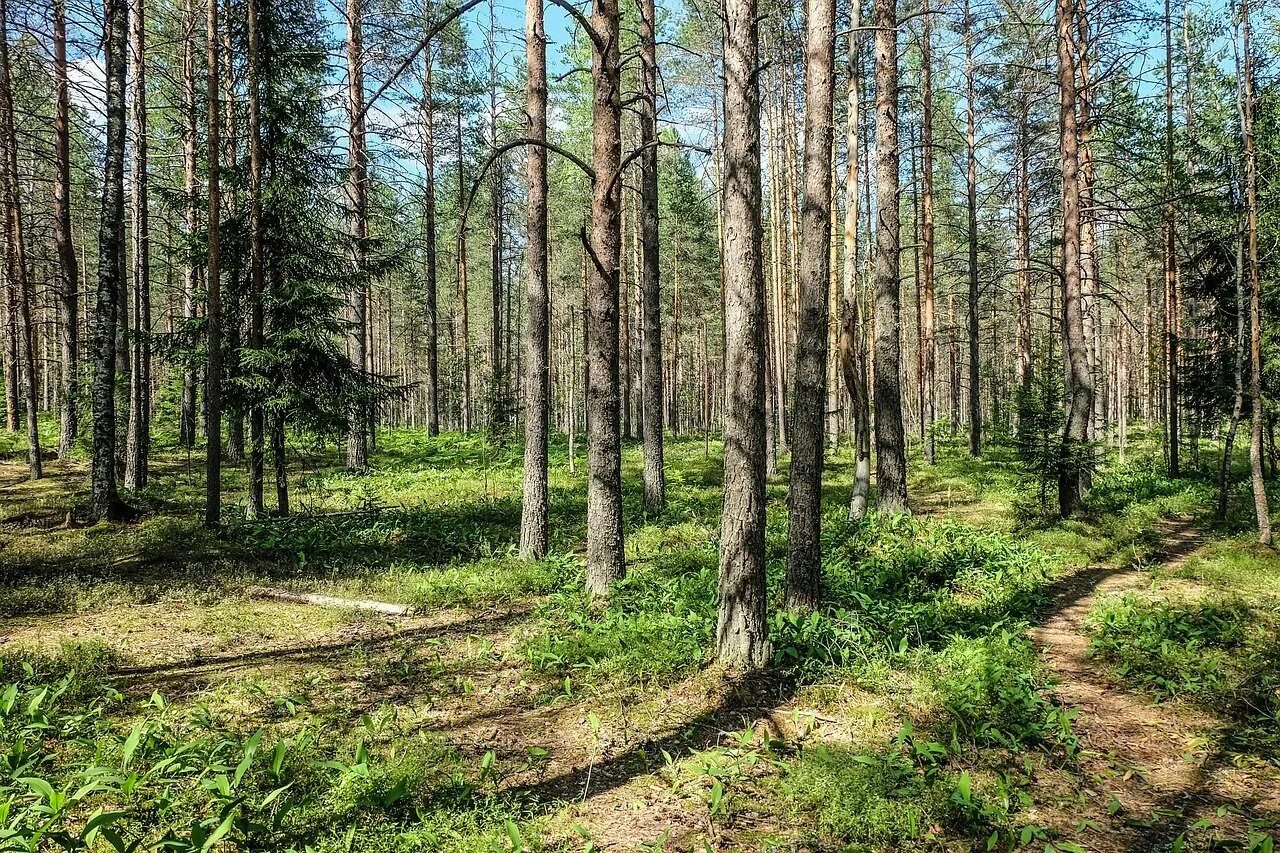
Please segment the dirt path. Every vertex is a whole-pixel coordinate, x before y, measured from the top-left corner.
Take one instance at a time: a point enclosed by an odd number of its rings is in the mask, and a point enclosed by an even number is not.
[[[1149,695],[1131,691],[1109,676],[1103,664],[1089,657],[1088,615],[1101,598],[1149,588],[1153,578],[1145,568],[1093,567],[1064,578],[1046,610],[1047,618],[1030,632],[1057,683],[1054,691],[1059,703],[1079,711],[1074,727],[1081,741],[1080,768],[1087,787],[1080,795],[1075,812],[1064,816],[1075,823],[1087,820],[1097,825],[1088,845],[1088,850],[1161,850],[1192,830],[1228,838],[1243,838],[1248,821],[1230,808],[1248,799],[1248,783],[1237,768],[1223,766],[1213,745],[1213,732],[1220,724],[1212,716],[1180,703],[1156,704]],[[1165,572],[1187,561],[1205,542],[1203,534],[1190,520],[1169,521],[1157,561]],[[1195,826],[1203,818],[1213,826]]]

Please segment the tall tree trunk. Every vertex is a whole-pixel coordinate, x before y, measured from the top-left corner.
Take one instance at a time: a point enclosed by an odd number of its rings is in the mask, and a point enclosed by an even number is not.
[[[138,490],[147,484],[148,474],[150,402],[150,256],[148,182],[148,148],[146,103],[145,4],[140,0],[133,0],[130,19],[131,102],[133,135],[131,176],[133,201],[132,218],[133,255],[132,282],[133,313],[135,326],[131,342],[129,410],[124,487]]]
[[[1170,0],[1165,0],[1164,19],[1165,50],[1165,127],[1164,156],[1163,261],[1164,270],[1166,403],[1168,472],[1171,477],[1179,477],[1180,424],[1179,401],[1179,323],[1177,296],[1177,267],[1175,238],[1174,165],[1173,88],[1173,69],[1171,7]]]
[[[1247,306],[1245,282],[1247,233],[1237,243],[1236,284],[1236,324],[1234,370],[1234,386],[1233,405],[1224,440],[1220,471],[1217,516],[1220,521],[1225,520],[1228,508],[1231,468],[1235,439],[1243,412],[1244,396],[1244,369],[1246,345],[1245,337]]]
[[[38,426],[39,402],[35,355],[34,327],[31,311],[32,296],[28,276],[20,197],[18,158],[10,58],[7,38],[7,0],[0,0],[0,131],[4,160],[2,165],[5,226],[4,245],[5,275],[10,294],[9,302],[11,312],[16,308],[21,342],[19,354],[25,397],[29,472],[32,480],[42,478],[42,463]]]
[[[249,167],[249,291],[250,311],[249,346],[257,352],[264,347],[264,250],[262,236],[262,189],[263,163],[259,64],[261,60],[259,0],[247,0],[246,16],[247,64],[247,124]],[[264,513],[264,436],[265,416],[261,399],[252,399],[249,411],[248,498],[246,513],[250,519]]]
[[[785,595],[788,608],[815,609],[820,602],[822,487],[830,265],[834,76],[835,0],[807,0],[805,14],[806,41],[805,54],[804,204],[802,208],[800,274],[798,281],[799,316],[795,365],[794,406],[791,420],[792,454],[788,499],[789,541]]]
[[[969,447],[972,456],[980,456],[982,423],[981,404],[979,332],[978,226],[977,221],[976,101],[973,24],[969,1],[965,0],[963,9],[964,21],[966,112],[965,148],[966,152],[967,270],[968,389]]]
[[[852,0],[850,7],[850,29],[848,39],[848,78],[846,92],[846,151],[843,285],[839,350],[842,376],[850,398],[854,441],[855,477],[849,509],[850,518],[861,518],[867,510],[870,473],[870,426],[863,341],[865,336],[860,324],[858,281],[859,250],[858,235],[860,209],[859,179],[860,85],[863,71],[861,57],[861,0]]]
[[[221,262],[220,229],[221,204],[219,78],[220,73],[218,0],[207,0],[206,36],[208,105],[207,110],[207,197],[208,257],[206,269],[207,306],[206,311],[207,343],[207,360],[205,382],[206,487],[205,525],[212,527],[221,523],[221,451],[222,417],[221,393],[223,358],[221,291]]]
[[[656,6],[654,0],[639,0],[641,71],[641,89],[639,125],[639,142],[644,148],[640,158],[640,186],[641,296],[642,400],[641,407],[644,465],[643,475],[645,508],[651,513],[660,513],[665,507],[666,499],[663,448],[663,397],[660,266],[657,107]]]
[[[1030,268],[1030,217],[1028,99],[1024,94],[1020,97],[1015,156],[1015,246],[1016,260],[1015,283],[1017,314],[1017,356],[1015,378],[1021,397],[1025,399],[1031,393],[1032,377],[1032,314]]]
[[[761,211],[760,110],[758,82],[759,44],[756,0],[728,0],[724,5],[725,38],[724,47],[724,161],[725,171],[724,204],[725,357],[726,387],[724,446],[724,500],[721,526],[716,643],[718,658],[733,670],[763,668],[769,657],[765,571],[764,349],[765,319]]]
[[[924,385],[925,413],[925,436],[924,453],[927,464],[935,463],[936,445],[933,426],[937,417],[937,389],[936,366],[937,351],[936,290],[935,262],[936,252],[934,207],[935,199],[933,164],[933,121],[932,14],[927,0],[923,10],[921,45],[921,146],[922,197],[921,206],[922,273],[922,337],[921,344],[923,359],[922,381]]]
[[[79,388],[78,279],[77,260],[71,232],[69,123],[70,119],[66,46],[65,0],[54,0],[54,62],[55,96],[54,133],[54,211],[53,234],[58,260],[59,315],[61,333],[61,372],[59,458],[66,460],[79,433]]]
[[[526,229],[526,260],[528,320],[525,378],[525,451],[520,552],[524,558],[542,559],[547,555],[549,534],[548,457],[548,437],[550,408],[549,339],[550,308],[549,289],[547,152],[541,145],[530,145],[526,154],[528,187]],[[527,60],[527,137],[536,141],[545,142],[547,130],[546,36],[544,28],[542,0],[526,0],[525,36]]]
[[[1063,249],[1062,302],[1064,339],[1069,402],[1060,451],[1059,506],[1063,517],[1073,514],[1081,499],[1083,465],[1094,394],[1084,335],[1081,277],[1080,230],[1080,189],[1076,109],[1076,71],[1072,0],[1057,0],[1057,23],[1060,100],[1061,164],[1063,224]]]
[[[1241,11],[1244,61],[1243,125],[1245,148],[1245,191],[1250,293],[1251,425],[1250,459],[1251,476],[1259,543],[1272,544],[1271,520],[1262,469],[1263,443],[1263,419],[1261,329],[1261,288],[1259,264],[1259,247],[1258,174],[1255,132],[1255,97],[1254,70],[1251,40],[1251,11],[1248,1],[1244,0]]]
[[[111,518],[120,514],[115,465],[116,431],[115,403],[116,359],[115,338],[124,250],[118,225],[124,217],[125,85],[127,8],[125,0],[107,0],[104,11],[106,151],[99,231],[99,259],[92,339],[93,375],[91,389],[93,439],[91,485],[93,514],[99,518]]]
[[[898,113],[898,58],[896,4],[893,0],[875,0],[877,212],[877,251],[875,277],[874,395],[877,484],[877,507],[882,512],[904,512],[907,507],[905,443],[901,395],[899,181]]]
[[[595,174],[592,194],[590,238],[587,247],[590,257],[586,304],[587,322],[586,326],[588,473],[587,502],[587,588],[593,595],[606,595],[611,584],[625,574],[622,514],[619,375],[617,339],[621,226],[621,64],[619,44],[620,23],[617,0],[595,0],[591,22],[595,40],[592,58],[593,99],[592,162]]]
[[[458,208],[460,212],[457,241],[456,264],[457,299],[460,311],[460,325],[459,332],[463,371],[462,397],[460,403],[460,420],[463,433],[471,432],[473,424],[473,407],[469,313],[467,238],[465,223],[460,214],[465,204],[465,158],[463,149],[462,116],[463,104],[459,99],[457,115],[456,138],[458,181]]]
[[[437,273],[435,175],[434,105],[433,90],[433,48],[429,43],[424,52],[423,91],[421,111],[423,128],[422,144],[424,176],[424,288],[426,332],[426,371],[425,386],[428,436],[439,435],[439,389]],[[426,21],[431,5],[429,1],[423,15]]]
[[[347,61],[348,163],[346,182],[347,228],[352,244],[355,284],[350,301],[351,323],[350,356],[352,364],[361,377],[367,377],[369,282],[366,273],[366,256],[368,231],[367,212],[367,190],[368,168],[364,111],[364,57],[362,33],[363,0],[347,0],[345,12],[347,32]],[[349,470],[362,471],[368,466],[368,443],[369,407],[361,387],[358,398],[349,411],[346,465]]]
[[[197,153],[198,123],[196,103],[195,60],[196,0],[183,0],[182,91],[183,135],[182,141],[183,163],[184,229],[187,243],[184,251],[183,304],[183,315],[189,326],[193,324],[197,316],[199,274],[195,260],[194,243],[199,223],[197,199]],[[182,368],[182,385],[179,421],[179,443],[186,448],[194,448],[197,426],[197,369],[194,363],[185,363]]]
[[[640,0],[640,144],[645,150],[640,156],[640,328],[641,366],[640,425],[644,438],[644,501],[646,510],[656,515],[667,506],[667,476],[662,454],[663,429],[662,336],[662,285],[659,280],[660,250],[658,238],[658,86],[657,7],[652,0]]]

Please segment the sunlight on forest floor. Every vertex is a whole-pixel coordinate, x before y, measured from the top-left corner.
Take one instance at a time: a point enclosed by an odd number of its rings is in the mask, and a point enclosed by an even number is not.
[[[943,845],[1103,850],[1261,842],[1280,813],[1280,689],[1280,559],[1228,531],[1208,532],[1191,553],[1165,566],[1160,555],[1169,517],[1208,519],[1214,474],[1172,482],[1147,462],[1100,473],[1086,516],[1066,523],[1045,518],[1011,451],[993,446],[979,462],[945,443],[934,468],[913,459],[912,502],[922,518],[842,523],[852,475],[846,450],[829,465],[826,574],[831,610],[808,619],[778,613],[771,626],[777,658],[767,677],[737,683],[709,664],[721,474],[715,443],[706,457],[700,440],[668,442],[670,505],[661,518],[646,517],[639,490],[640,448],[628,446],[624,462],[628,576],[606,607],[587,603],[581,584],[585,460],[569,475],[564,444],[552,448],[552,559],[531,565],[517,559],[521,448],[472,437],[384,433],[367,475],[344,473],[331,452],[299,453],[292,486],[305,516],[231,523],[216,535],[199,526],[200,461],[175,450],[158,452],[149,489],[129,498],[146,512],[138,524],[81,526],[71,509],[85,500],[86,465],[50,463],[46,481],[27,483],[17,456],[0,462],[0,687],[16,680],[15,697],[76,671],[57,702],[99,746],[52,745],[38,772],[67,785],[92,763],[156,761],[185,742],[210,762],[200,776],[237,773],[227,796],[185,777],[104,800],[99,806],[148,806],[115,821],[121,836],[156,839],[165,829],[203,838],[240,802],[231,837],[277,849],[666,849],[894,849]],[[1109,688],[1178,725],[1165,750],[1217,783],[1142,807],[1158,785],[1118,754],[1095,750],[1094,728],[1108,723],[1054,704],[1051,672],[1025,631],[1056,611],[1062,591],[1089,592],[1098,569],[1142,571],[1143,588],[1099,596],[1079,641]],[[254,584],[410,604],[411,616],[395,617],[251,597]],[[785,471],[769,483],[770,584],[778,583],[786,549]],[[243,477],[227,469],[227,518],[242,504]],[[0,713],[0,747],[21,728]],[[0,778],[0,798],[33,796]],[[141,720],[152,735],[127,746]],[[225,769],[210,756],[233,751]]]

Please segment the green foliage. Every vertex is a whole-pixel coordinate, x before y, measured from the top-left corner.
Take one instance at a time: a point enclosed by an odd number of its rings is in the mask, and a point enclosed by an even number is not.
[[[806,751],[801,759],[791,764],[785,782],[801,814],[816,816],[816,829],[822,834],[852,845],[902,845],[912,841],[939,840],[936,833],[940,828],[969,830],[984,819],[984,806],[972,788],[969,775],[922,770],[899,751],[871,755],[821,747]]]
[[[1245,751],[1262,750],[1280,757],[1280,641],[1276,640],[1280,626],[1280,606],[1252,607],[1237,600],[1204,599],[1191,603],[1146,601],[1132,595],[1102,601],[1090,616],[1091,653],[1111,664],[1117,676],[1164,699],[1182,696],[1215,710],[1231,722],[1223,737],[1229,747]]]
[[[6,682],[0,695],[0,849],[18,851],[53,849],[73,850],[95,845],[116,851],[160,849],[204,853],[221,842],[243,849],[351,849],[357,835],[383,839],[360,849],[475,850],[521,817],[518,805],[502,802],[469,775],[464,758],[443,740],[414,726],[411,734],[390,708],[361,718],[359,725],[339,739],[306,725],[287,736],[235,731],[199,704],[184,714],[171,710],[161,696],[153,694],[128,726],[118,726],[106,711],[124,698],[109,688],[83,701],[69,702],[74,673],[46,682],[28,665],[17,680]]]
[[[978,637],[956,637],[939,652],[922,656],[920,673],[925,692],[940,712],[930,727],[939,734],[949,733],[948,752],[959,755],[966,744],[1004,747],[1016,751],[1030,746],[1057,745],[1073,756],[1078,745],[1070,726],[1076,712],[1059,708],[1044,695],[1049,683],[1035,649],[1020,632],[1000,630]]]
[[[706,659],[715,622],[716,552],[708,548],[702,551],[679,553],[648,566],[635,567],[613,590],[607,602],[592,601],[586,594],[580,575],[567,590],[550,596],[542,611],[541,628],[529,641],[524,652],[536,668],[557,673],[584,672],[643,684],[681,674]]]

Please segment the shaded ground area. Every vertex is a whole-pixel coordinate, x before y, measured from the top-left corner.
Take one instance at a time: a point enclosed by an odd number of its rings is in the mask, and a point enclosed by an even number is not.
[[[372,475],[358,479],[318,465],[299,477],[321,518],[232,525],[220,538],[201,530],[183,489],[200,490],[179,459],[159,475],[180,485],[171,495],[143,494],[149,513],[135,525],[67,525],[67,510],[83,498],[80,467],[56,468],[46,483],[23,484],[18,463],[0,463],[0,658],[62,661],[86,670],[127,697],[118,711],[123,732],[138,704],[157,692],[175,709],[201,710],[244,732],[328,732],[345,745],[375,720],[393,719],[382,747],[401,752],[429,733],[472,798],[489,797],[496,815],[457,849],[796,850],[983,848],[1142,850],[1248,841],[1280,809],[1276,763],[1223,748],[1223,718],[1196,705],[1131,690],[1091,650],[1093,612],[1109,595],[1150,588],[1153,563],[1170,576],[1206,543],[1194,522],[1157,525],[1158,518],[1183,510],[1184,489],[1153,486],[1149,500],[1103,506],[1095,518],[1060,526],[1030,521],[1007,458],[947,462],[913,480],[917,511],[998,532],[956,546],[1019,555],[1014,539],[1054,553],[1062,571],[1042,586],[1006,590],[998,574],[968,588],[970,568],[950,565],[945,528],[904,528],[905,553],[896,553],[892,531],[867,540],[854,576],[880,566],[897,610],[834,615],[817,627],[793,626],[779,634],[822,665],[739,681],[706,664],[702,616],[682,612],[714,563],[720,468],[698,442],[673,444],[672,506],[662,518],[645,517],[638,494],[627,495],[628,555],[640,586],[611,611],[579,609],[573,594],[582,529],[581,482],[557,466],[552,482],[558,558],[530,568],[510,553],[518,525],[518,455],[467,445],[453,452],[408,441],[385,447]],[[261,580],[285,587],[408,603],[414,615],[395,617],[249,597],[244,589]],[[1043,649],[1056,706],[1039,699],[1042,678],[1015,648],[1031,615],[1030,637]],[[770,556],[775,572],[785,549],[784,481],[771,483]],[[632,620],[628,603],[654,593],[676,622]],[[990,734],[963,716],[1004,713],[1018,702],[1018,717]],[[436,849],[435,842],[357,840],[348,849]],[[847,470],[833,464],[828,498],[836,511],[847,497]],[[1010,705],[965,704],[968,679]],[[611,668],[650,657],[652,674],[627,680]],[[1180,578],[1167,583],[1190,596],[1207,582]],[[547,663],[577,642],[589,651]],[[1046,724],[1075,732],[1051,738]],[[922,576],[893,575],[898,564]],[[669,634],[690,631],[684,646]]]

